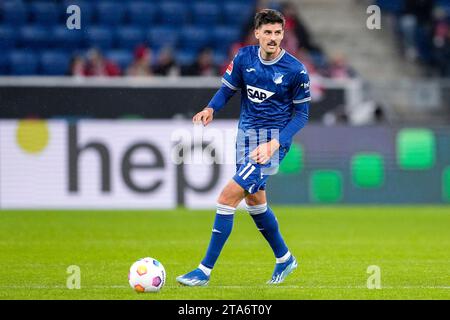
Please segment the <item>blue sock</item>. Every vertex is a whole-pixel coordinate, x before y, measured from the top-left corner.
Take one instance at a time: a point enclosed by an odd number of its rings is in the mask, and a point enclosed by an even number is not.
[[[206,255],[202,261],[201,264],[209,269],[213,268],[217,260],[224,245],[232,231],[234,216],[235,208],[229,206],[218,204],[217,209],[212,235]]]
[[[265,204],[260,205],[252,206],[247,206],[247,209],[254,221],[258,229],[270,245],[273,251],[276,258],[281,258],[285,256],[289,251],[285,243],[279,230],[279,226],[276,218],[273,212],[270,207]]]

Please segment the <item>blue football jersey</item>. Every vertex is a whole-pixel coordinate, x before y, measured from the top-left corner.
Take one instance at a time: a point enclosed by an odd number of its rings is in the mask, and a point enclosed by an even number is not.
[[[260,54],[259,46],[248,46],[240,49],[228,67],[221,81],[232,90],[241,90],[241,107],[239,125],[239,129],[246,131],[250,129],[276,129],[280,131],[285,127],[290,120],[295,109],[294,104],[301,104],[311,100],[310,89],[310,80],[306,69],[300,61],[283,49],[277,58],[271,61],[264,61]]]

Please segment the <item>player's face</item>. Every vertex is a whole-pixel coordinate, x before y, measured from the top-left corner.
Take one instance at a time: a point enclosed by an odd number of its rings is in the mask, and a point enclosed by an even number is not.
[[[279,49],[284,35],[284,31],[281,23],[275,23],[273,24],[265,24],[261,26],[255,30],[255,36],[259,41],[260,46],[263,51],[268,55],[272,55],[276,53]]]

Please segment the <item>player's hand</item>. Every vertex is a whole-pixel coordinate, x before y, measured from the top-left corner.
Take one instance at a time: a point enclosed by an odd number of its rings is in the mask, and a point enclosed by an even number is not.
[[[260,145],[251,152],[250,157],[253,160],[257,163],[262,164],[264,164],[268,162],[275,152],[279,149],[280,145],[278,141],[279,140],[273,139],[272,140],[266,143]]]
[[[213,119],[213,117],[214,109],[210,107],[206,107],[201,111],[196,114],[193,118],[193,122],[194,124],[198,123],[202,123],[205,126],[209,124]]]

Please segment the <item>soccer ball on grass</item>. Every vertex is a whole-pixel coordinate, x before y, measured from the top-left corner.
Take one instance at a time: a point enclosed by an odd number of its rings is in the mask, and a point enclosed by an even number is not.
[[[157,260],[150,257],[146,257],[139,260],[134,263],[130,268],[128,276],[129,284],[135,291],[140,292],[157,292],[164,286],[166,274],[163,265]]]

